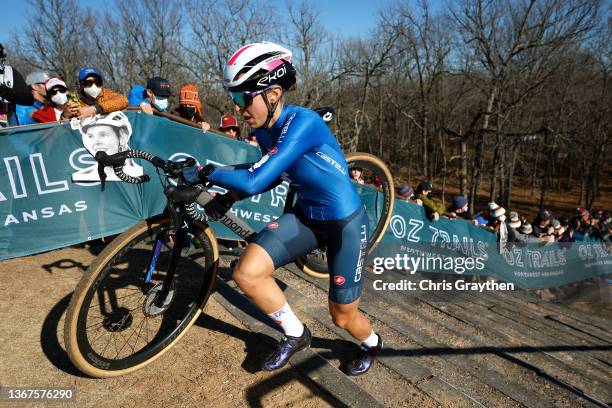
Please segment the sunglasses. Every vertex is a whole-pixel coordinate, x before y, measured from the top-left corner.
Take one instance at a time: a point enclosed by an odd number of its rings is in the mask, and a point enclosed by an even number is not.
[[[102,85],[102,81],[98,79],[95,79],[91,78],[89,79],[85,79],[87,80],[83,81],[84,87],[89,87],[95,84],[95,85],[100,86]]]
[[[238,92],[229,91],[230,98],[232,99],[233,103],[243,109],[248,108],[252,104],[254,99],[257,95],[261,94],[274,87],[275,86],[271,86],[261,90],[253,92],[244,91]]]
[[[66,93],[67,89],[65,88],[55,88],[48,91],[49,95],[56,95],[58,93]]]

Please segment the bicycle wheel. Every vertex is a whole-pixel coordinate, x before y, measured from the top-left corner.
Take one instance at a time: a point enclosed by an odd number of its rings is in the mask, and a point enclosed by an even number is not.
[[[380,159],[373,155],[357,152],[346,155],[348,168],[361,167],[364,184],[354,183],[357,191],[366,206],[369,222],[370,237],[368,254],[372,253],[382,238],[393,214],[394,202],[394,186],[392,176],[387,166]],[[320,248],[307,255],[296,260],[296,265],[306,273],[311,276],[324,279],[329,277],[325,248]]]
[[[72,362],[79,370],[93,377],[112,377],[127,374],[148,365],[173,346],[186,332],[197,319],[205,305],[213,289],[216,278],[219,254],[215,235],[207,224],[191,223],[181,248],[177,248],[178,260],[171,286],[164,292],[161,287],[171,262],[175,239],[167,233],[171,221],[167,219],[155,222],[141,222],[119,236],[104,249],[85,273],[75,290],[68,308],[64,329],[66,350]]]

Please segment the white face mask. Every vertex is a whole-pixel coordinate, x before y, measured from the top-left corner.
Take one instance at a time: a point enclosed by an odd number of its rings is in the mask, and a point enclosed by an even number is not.
[[[154,95],[153,98],[155,107],[162,112],[167,110],[168,106],[168,98],[164,98],[164,97],[159,98]]]
[[[89,96],[95,99],[96,98],[98,97],[101,92],[102,89],[96,85],[95,84],[84,88],[84,92]]]
[[[57,93],[51,97],[51,101],[57,105],[61,106],[67,103],[68,99],[67,94],[66,92],[59,92]]]

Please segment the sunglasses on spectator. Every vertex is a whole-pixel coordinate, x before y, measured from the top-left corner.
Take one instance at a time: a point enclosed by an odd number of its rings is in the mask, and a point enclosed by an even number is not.
[[[258,95],[263,93],[272,88],[273,87],[267,87],[265,89],[253,92],[244,91],[240,92],[236,92],[230,91],[229,94],[234,104],[238,106],[243,109],[245,109],[252,105],[254,98]]]
[[[83,81],[84,88],[85,87],[89,87],[95,84],[95,85],[100,86],[102,85],[102,81],[100,79],[94,78],[89,78]]]
[[[67,89],[62,87],[57,87],[59,88],[54,88],[49,91],[48,92],[50,96],[55,95],[58,93],[66,93]]]

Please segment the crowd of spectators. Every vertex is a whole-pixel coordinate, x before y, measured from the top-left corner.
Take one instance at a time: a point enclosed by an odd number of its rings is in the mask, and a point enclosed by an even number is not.
[[[164,112],[173,114],[200,127],[205,132],[210,130],[211,126],[204,118],[199,91],[195,85],[188,84],[181,87],[178,96],[178,104],[174,109],[170,109],[170,99],[173,95],[171,83],[158,75],[146,81],[146,86],[138,84],[133,85],[127,96],[105,87],[103,75],[94,67],[85,67],[78,72],[76,89],[71,90],[66,81],[43,71],[34,71],[25,78],[26,92],[32,94],[31,102],[26,105],[15,103],[4,103],[0,116],[0,127],[11,126],[19,126],[60,121],[77,117],[82,118],[124,110],[129,106],[139,108],[143,113],[151,115]],[[222,116],[218,131],[233,139],[241,141],[257,146],[256,138],[252,133],[245,137],[241,137],[241,128],[235,116],[228,114]]]
[[[542,243],[583,241],[587,239],[601,240],[608,243],[612,243],[612,211],[604,211],[600,210],[593,213],[583,208],[576,208],[575,214],[571,217],[554,216],[549,210],[543,210],[539,212],[534,220],[530,223],[527,218],[514,211],[507,212],[505,208],[494,202],[490,202],[484,210],[471,215],[468,209],[468,198],[460,195],[452,197],[452,204],[446,208],[436,200],[432,200],[433,185],[427,181],[419,183],[415,191],[406,184],[400,184],[395,191],[397,199],[414,203],[423,207],[426,215],[431,221],[436,221],[443,217],[451,219],[463,219],[499,235],[502,241],[509,242]]]

